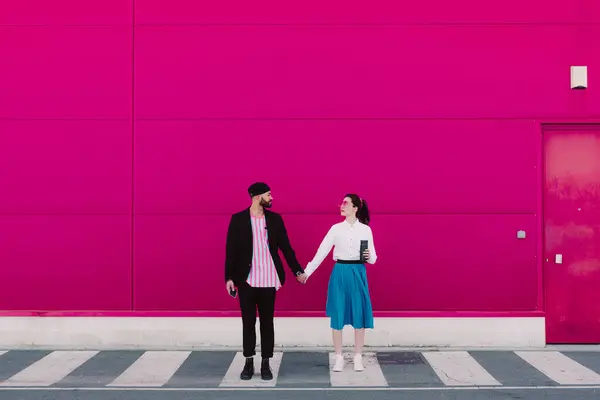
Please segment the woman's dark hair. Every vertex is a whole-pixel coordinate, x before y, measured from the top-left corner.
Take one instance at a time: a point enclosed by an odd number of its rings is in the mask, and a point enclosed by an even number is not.
[[[353,206],[358,208],[356,215],[357,219],[363,224],[368,225],[370,221],[370,217],[369,212],[366,201],[355,194],[346,194],[345,197],[350,198],[352,202]]]

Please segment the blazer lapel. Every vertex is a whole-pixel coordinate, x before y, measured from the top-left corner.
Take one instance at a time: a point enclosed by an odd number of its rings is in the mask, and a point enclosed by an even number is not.
[[[252,226],[250,210],[249,207],[245,212],[245,217],[246,221],[245,228],[245,233],[247,237],[249,237],[251,248],[253,248],[253,239]]]

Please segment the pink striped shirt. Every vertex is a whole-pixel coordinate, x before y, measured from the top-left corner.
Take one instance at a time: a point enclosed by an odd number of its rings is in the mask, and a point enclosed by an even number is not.
[[[265,218],[251,216],[253,239],[253,255],[251,269],[247,281],[250,286],[255,287],[274,287],[278,290],[281,286],[273,260],[269,250]]]

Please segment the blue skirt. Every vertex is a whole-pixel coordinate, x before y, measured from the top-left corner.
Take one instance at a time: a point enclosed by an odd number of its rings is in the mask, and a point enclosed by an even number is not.
[[[326,314],[330,319],[330,325],[332,329],[338,330],[342,330],[345,325],[351,325],[354,329],[371,328],[374,326],[373,315],[366,273],[366,268],[364,264],[342,264],[336,263],[334,267],[329,280],[327,297]]]

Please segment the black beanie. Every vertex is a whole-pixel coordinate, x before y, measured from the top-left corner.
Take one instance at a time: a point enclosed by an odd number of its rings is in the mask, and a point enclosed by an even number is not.
[[[252,197],[263,194],[269,191],[270,191],[270,189],[268,185],[264,183],[260,182],[253,183],[248,189],[249,196]]]

